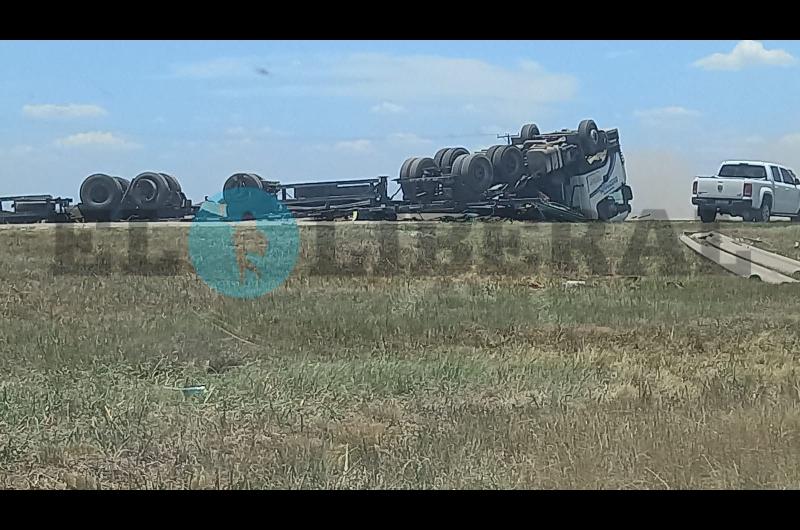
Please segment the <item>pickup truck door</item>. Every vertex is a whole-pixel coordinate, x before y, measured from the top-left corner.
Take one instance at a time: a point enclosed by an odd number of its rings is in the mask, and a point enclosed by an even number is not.
[[[771,165],[769,175],[772,181],[773,195],[772,211],[776,214],[785,213],[789,210],[791,200],[790,191],[787,186],[783,183],[779,167]]]
[[[781,213],[792,214],[797,214],[800,210],[800,190],[795,183],[795,175],[790,171],[785,168],[780,168],[782,178],[786,191],[787,200],[786,209]]]

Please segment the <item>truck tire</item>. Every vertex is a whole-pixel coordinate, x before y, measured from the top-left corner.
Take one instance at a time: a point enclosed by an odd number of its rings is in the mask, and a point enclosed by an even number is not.
[[[716,219],[717,213],[715,209],[699,209],[698,212],[700,218],[703,223],[713,223]]]
[[[412,201],[416,196],[416,186],[413,182],[408,182],[410,165],[416,160],[416,156],[405,160],[401,166],[399,173],[399,181],[403,196],[405,201]]]
[[[82,206],[89,210],[100,211],[113,210],[119,206],[123,195],[123,188],[121,182],[115,177],[100,173],[91,175],[85,179],[80,188],[80,195]]]
[[[451,171],[453,175],[460,178],[462,162],[470,155],[466,154],[462,154],[455,158],[453,162],[452,171]]]
[[[134,178],[131,184],[129,195],[133,203],[141,209],[156,210],[162,207],[168,201],[170,194],[170,190],[166,179],[160,173],[148,172],[144,172]]]
[[[485,155],[478,153],[474,153],[460,158],[457,166],[459,178],[462,184],[466,189],[475,194],[480,194],[491,186],[493,181],[493,168],[491,163]]]
[[[772,201],[770,197],[766,196],[763,198],[761,208],[757,212],[755,216],[756,222],[760,222],[769,223],[771,216],[771,203]]]
[[[123,195],[127,192],[130,186],[130,181],[124,178],[120,177],[114,177],[120,185],[123,193]]]
[[[491,162],[492,160],[495,152],[499,149],[505,145],[494,145],[492,146],[491,146],[485,150],[481,151],[481,153],[485,155]]]
[[[437,151],[434,156],[433,159],[438,168],[442,168],[442,160],[444,155],[448,150],[450,148],[442,148]]]
[[[531,140],[536,136],[540,134],[539,127],[535,124],[525,124],[521,129],[520,138],[523,142]]]
[[[180,184],[175,177],[165,173],[160,173],[164,178],[167,183],[169,190],[169,195],[166,204],[174,206],[180,206],[182,203],[182,190]]]
[[[418,178],[422,177],[426,169],[436,169],[437,167],[433,159],[428,157],[421,157],[413,160],[407,169],[408,178]],[[410,183],[413,188],[415,198],[421,192],[425,193],[423,200],[429,199],[433,194],[436,188],[435,183],[427,182],[425,183]],[[406,196],[404,191],[404,197]]]
[[[245,188],[261,191],[263,190],[263,181],[258,175],[249,173],[237,173],[230,176],[225,182],[223,186],[223,197],[226,203],[239,202],[246,201],[250,198],[250,194],[240,191]]]
[[[521,177],[525,170],[525,161],[523,153],[518,147],[510,145],[499,146],[499,147],[493,151],[491,157],[487,152],[487,157],[492,162],[494,176],[493,183],[514,183]]]
[[[421,157],[414,160],[414,162],[410,165],[409,170],[409,178],[418,178],[422,177],[426,169],[431,169],[436,168],[436,164],[432,158],[425,157]]]
[[[440,165],[440,169],[451,168],[451,174],[452,172],[452,167],[455,160],[460,156],[465,155],[470,153],[466,148],[460,147],[452,147],[454,148],[449,148],[443,156],[442,160],[442,164]]]
[[[167,182],[170,191],[178,193],[182,191],[180,184],[176,178],[168,174],[164,173],[159,173],[164,177]]]
[[[585,155],[588,156],[594,155],[602,150],[600,147],[601,142],[598,128],[593,120],[584,120],[580,122],[578,129],[579,141]]]

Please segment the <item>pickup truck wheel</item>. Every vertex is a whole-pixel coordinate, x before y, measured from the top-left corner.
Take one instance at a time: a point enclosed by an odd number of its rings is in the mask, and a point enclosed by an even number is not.
[[[763,222],[767,223],[770,221],[771,213],[771,206],[770,201],[765,199],[762,203],[761,207],[758,212],[756,216],[756,222]]]
[[[711,223],[715,221],[717,214],[716,210],[706,209],[702,209],[698,211],[700,218],[703,223]]]

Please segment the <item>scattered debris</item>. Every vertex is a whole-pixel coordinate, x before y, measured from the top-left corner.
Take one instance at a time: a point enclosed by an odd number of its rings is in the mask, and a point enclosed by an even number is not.
[[[798,282],[792,275],[800,273],[800,262],[786,257],[757,248],[717,232],[700,232],[694,233],[686,232],[680,237],[681,241],[694,251],[721,266],[727,270],[743,278],[757,278],[766,283],[775,284]]]
[[[587,281],[570,280],[564,282],[564,287],[574,287],[585,286]]]
[[[206,390],[206,385],[193,385],[195,386],[181,387],[167,387],[168,389],[183,392],[184,397],[188,398],[193,397],[197,397],[205,394]]]

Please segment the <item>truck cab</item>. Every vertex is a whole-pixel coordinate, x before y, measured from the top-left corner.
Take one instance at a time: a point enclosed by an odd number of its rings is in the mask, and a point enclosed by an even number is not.
[[[606,155],[593,167],[570,178],[568,189],[568,203],[573,209],[578,210],[588,219],[615,222],[624,221],[631,212],[631,202],[633,198],[631,187],[627,183],[627,178],[624,161],[618,145],[608,150]]]
[[[772,162],[740,160],[723,161],[715,176],[699,176],[694,179],[692,191],[692,204],[696,206],[699,217],[706,223],[713,222],[718,214],[724,214],[736,217],[742,217],[745,221],[768,222],[772,216],[789,217],[796,221],[800,215],[800,181],[792,169],[784,165]]]

